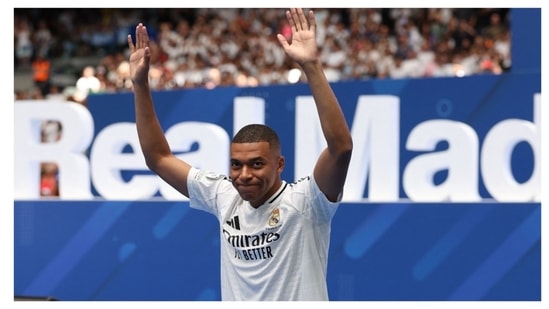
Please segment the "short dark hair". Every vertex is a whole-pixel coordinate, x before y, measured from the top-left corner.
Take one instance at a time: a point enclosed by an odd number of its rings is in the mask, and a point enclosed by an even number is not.
[[[265,141],[269,143],[272,148],[280,149],[280,143],[279,138],[277,134],[273,129],[266,125],[260,124],[250,124],[241,128],[233,138],[231,143],[248,143],[261,142]]]

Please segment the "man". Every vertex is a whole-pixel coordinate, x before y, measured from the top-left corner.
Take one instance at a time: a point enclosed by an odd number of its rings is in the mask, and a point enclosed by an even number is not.
[[[327,261],[330,233],[330,223],[340,201],[352,151],[352,139],[340,106],[325,76],[317,54],[314,13],[310,11],[307,17],[301,9],[291,9],[285,13],[293,33],[290,44],[281,33],[277,36],[286,53],[300,65],[307,78],[316,105],[327,147],[319,156],[312,175],[290,184],[280,179],[284,163],[277,134],[269,126],[253,124],[244,127],[234,136],[230,148],[230,177],[194,168],[173,155],[165,138],[155,113],[148,81],[148,73],[151,54],[146,26],[139,24],[136,28],[136,43],[129,37],[131,76],[134,88],[137,131],[147,166],[165,181],[190,199],[190,207],[210,212],[218,218],[220,226],[221,248],[221,278],[222,300],[328,300],[326,281]]]

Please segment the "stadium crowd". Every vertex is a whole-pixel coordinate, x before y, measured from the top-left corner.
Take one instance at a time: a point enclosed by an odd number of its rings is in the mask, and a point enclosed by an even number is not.
[[[282,84],[300,82],[303,78],[292,62],[288,60],[276,38],[276,33],[291,34],[284,17],[284,9],[250,8],[159,8],[138,9],[118,8],[88,8],[46,9],[27,8],[14,10],[14,52],[15,70],[33,68],[36,88],[18,96],[36,98],[61,92],[71,85],[65,93],[83,101],[89,93],[128,91],[131,86],[128,69],[127,35],[134,32],[135,25],[141,21],[147,26],[153,40],[153,56],[150,76],[153,89],[168,89],[202,87],[211,88],[228,85],[247,86]],[[487,8],[316,8],[319,52],[330,82],[382,78],[408,78],[462,76],[488,72],[498,74],[511,68],[509,9]],[[49,77],[60,73],[70,75],[80,82],[73,85],[53,84]],[[80,67],[54,66],[62,60],[78,57],[94,60]],[[43,64],[41,77],[38,61],[49,61],[49,67]]]

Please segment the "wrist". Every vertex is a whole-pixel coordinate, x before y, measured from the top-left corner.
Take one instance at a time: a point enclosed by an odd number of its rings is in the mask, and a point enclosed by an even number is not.
[[[313,59],[315,60],[304,61],[306,62],[300,62],[299,64],[304,72],[307,73],[308,71],[312,71],[320,69],[321,70],[322,70],[322,66],[321,62],[317,59]]]

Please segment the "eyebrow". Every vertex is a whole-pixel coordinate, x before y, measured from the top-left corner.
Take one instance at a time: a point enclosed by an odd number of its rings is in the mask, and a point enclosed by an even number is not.
[[[260,157],[254,157],[244,161],[233,158],[230,159],[231,162],[252,162],[259,161],[263,161],[267,160],[263,157],[259,156]]]

